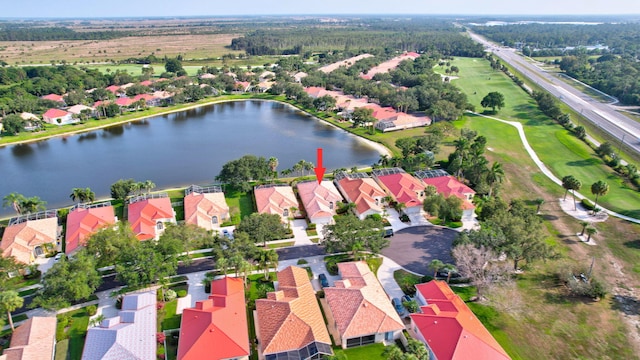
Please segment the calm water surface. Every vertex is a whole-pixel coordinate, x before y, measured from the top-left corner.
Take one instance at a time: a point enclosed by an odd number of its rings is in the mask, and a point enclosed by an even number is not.
[[[272,102],[246,101],[212,105],[91,132],[33,143],[0,148],[0,197],[14,191],[29,196],[36,195],[47,201],[50,208],[72,204],[69,195],[73,187],[90,187],[98,197],[108,197],[110,185],[121,178],[133,178],[138,181],[151,180],[160,188],[210,183],[220,171],[224,163],[247,154],[267,157],[274,156],[279,159],[279,170],[290,168],[300,159],[316,162],[316,148],[324,148],[324,166],[330,169],[360,165],[371,165],[379,159],[379,153],[371,146],[354,136],[316,120],[286,105]],[[0,215],[10,216],[12,209],[2,208]]]

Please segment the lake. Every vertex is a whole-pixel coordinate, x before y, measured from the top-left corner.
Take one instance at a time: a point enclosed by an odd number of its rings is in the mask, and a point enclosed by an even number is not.
[[[109,197],[109,186],[120,178],[132,178],[138,181],[152,180],[159,189],[197,184],[210,184],[226,162],[250,154],[267,158],[274,156],[280,160],[278,170],[290,168],[301,159],[316,163],[316,148],[323,147],[324,161],[327,172],[340,167],[369,166],[378,161],[380,153],[372,146],[358,137],[313,118],[285,104],[261,101],[238,101],[205,106],[99,130],[26,144],[0,147],[0,197],[14,191],[27,196],[38,196],[47,201],[49,209],[73,204],[69,196],[74,187],[90,187],[98,198]],[[9,216],[13,213],[12,209],[2,208],[0,215]]]

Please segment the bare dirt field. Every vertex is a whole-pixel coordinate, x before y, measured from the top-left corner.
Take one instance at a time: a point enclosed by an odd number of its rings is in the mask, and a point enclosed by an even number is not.
[[[192,59],[207,59],[216,58],[229,53],[241,53],[226,48],[233,38],[240,36],[240,34],[214,34],[212,35],[172,35],[150,36],[134,36],[108,40],[47,41],[32,41],[0,42],[0,59],[12,65],[49,64],[53,61],[60,64],[63,60],[69,63],[102,63],[134,57],[145,57],[152,54],[159,58],[181,55],[185,60]]]

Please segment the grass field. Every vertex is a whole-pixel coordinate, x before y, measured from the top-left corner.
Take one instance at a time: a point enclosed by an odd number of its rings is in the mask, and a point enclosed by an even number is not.
[[[492,70],[485,59],[456,58],[452,63],[460,67],[460,78],[453,81],[467,94],[471,103],[475,105],[477,110],[481,111],[480,101],[489,91],[498,91],[505,95],[505,107],[494,116],[511,121],[517,121],[525,125],[525,132],[529,142],[540,158],[559,178],[569,174],[573,175],[583,183],[581,193],[593,199],[589,189],[592,183],[601,180],[607,181],[611,187],[609,193],[601,199],[600,203],[605,207],[629,216],[640,217],[640,193],[624,184],[585,143],[581,141],[539,111],[534,100],[501,72]],[[511,134],[496,132],[493,140],[503,139],[513,144],[519,141],[514,130]],[[491,146],[495,143],[490,140],[487,144]]]
[[[368,345],[347,349],[344,349],[336,347],[333,348],[334,354],[338,359],[357,360],[364,359],[369,360],[386,359],[383,355],[384,349],[385,349],[384,345],[380,343]]]
[[[66,341],[61,341],[56,348],[56,351],[63,354],[66,347],[67,353],[66,359],[71,360],[77,360],[81,359],[89,321],[89,316],[85,307],[77,310],[63,314],[58,315],[58,323],[56,333],[56,339],[61,340],[68,338]],[[70,319],[66,326],[61,320],[62,317],[67,317]]]

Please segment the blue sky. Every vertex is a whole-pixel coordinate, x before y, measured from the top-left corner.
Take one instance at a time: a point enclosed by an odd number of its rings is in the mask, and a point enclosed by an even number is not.
[[[594,14],[598,15],[613,14],[640,14],[640,1],[634,0],[410,0],[262,0],[243,0],[239,1],[213,0],[111,0],[104,1],[84,0],[25,0],[19,1],[5,0],[0,13],[0,17],[97,17],[192,16],[290,14],[468,14],[473,15],[496,14]]]

